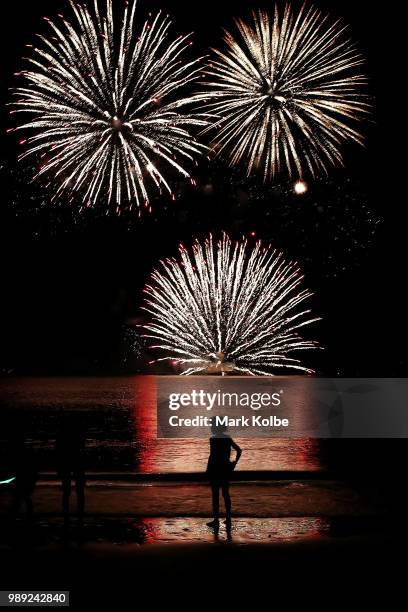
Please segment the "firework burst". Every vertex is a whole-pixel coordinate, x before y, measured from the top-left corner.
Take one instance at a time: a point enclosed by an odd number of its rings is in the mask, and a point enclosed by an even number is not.
[[[267,181],[282,171],[301,179],[305,174],[315,175],[320,172],[326,173],[329,165],[343,165],[341,147],[347,140],[362,144],[363,139],[355,124],[369,111],[369,104],[363,86],[367,81],[359,69],[364,60],[356,50],[340,20],[332,22],[317,9],[303,5],[297,14],[287,4],[281,13],[276,5],[272,18],[263,10],[253,14],[253,22],[249,24],[240,19],[236,20],[237,36],[225,31],[224,41],[227,47],[222,51],[213,49],[214,56],[206,71],[207,76],[206,89],[201,96],[208,111],[218,116],[218,120],[211,129],[216,129],[213,143],[217,151],[229,155],[231,164],[246,163],[248,176],[259,168]]]
[[[107,0],[103,11],[95,0],[93,10],[72,2],[73,20],[68,21],[60,15],[59,21],[48,20],[51,32],[49,37],[39,36],[39,42],[28,59],[31,69],[22,71],[26,84],[16,89],[12,112],[28,114],[28,120],[17,130],[30,130],[31,134],[23,143],[29,143],[21,158],[34,155],[41,165],[36,177],[47,176],[51,187],[55,188],[54,199],[65,193],[71,196],[79,194],[84,205],[93,206],[100,200],[119,208],[123,205],[148,205],[150,186],[172,192],[161,168],[173,169],[184,177],[191,176],[185,168],[205,147],[196,142],[192,134],[195,127],[207,125],[204,117],[186,110],[191,98],[184,93],[185,86],[197,79],[200,69],[200,60],[190,61],[185,54],[191,42],[189,34],[169,41],[170,19],[159,14],[136,35],[135,0],[126,4],[118,27],[113,14],[112,0]]]
[[[153,270],[150,283],[145,289],[146,296],[144,309],[150,314],[145,336],[156,341],[152,348],[159,349],[166,355],[157,361],[168,360],[181,364],[184,374],[206,373],[223,374],[230,372],[257,375],[271,375],[278,369],[287,368],[312,374],[297,358],[290,356],[293,352],[316,348],[316,342],[302,339],[297,330],[319,319],[310,316],[310,311],[299,307],[311,294],[307,289],[299,289],[303,279],[296,264],[287,262],[280,253],[258,242],[250,253],[246,241],[234,243],[225,235],[215,244],[211,236],[203,243],[195,241],[191,253],[180,245],[180,260],[168,259],[161,262],[160,269]]]

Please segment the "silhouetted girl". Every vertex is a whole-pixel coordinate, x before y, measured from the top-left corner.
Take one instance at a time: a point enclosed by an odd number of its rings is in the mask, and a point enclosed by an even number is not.
[[[227,528],[231,526],[231,500],[229,492],[230,477],[242,453],[241,449],[226,432],[227,428],[223,426],[212,426],[212,436],[209,441],[210,445],[210,453],[207,468],[207,473],[209,478],[212,494],[213,520],[206,525],[217,528],[219,525],[219,492],[221,488],[225,506]],[[230,461],[231,449],[236,450],[236,456],[234,461]]]

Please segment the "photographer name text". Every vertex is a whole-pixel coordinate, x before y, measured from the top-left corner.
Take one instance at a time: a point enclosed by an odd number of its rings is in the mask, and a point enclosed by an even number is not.
[[[172,427],[210,427],[214,426],[218,427],[239,428],[249,427],[272,428],[289,427],[289,419],[279,417],[275,415],[262,416],[258,415],[253,415],[250,417],[243,416],[237,417],[222,416],[218,415],[213,417],[199,415],[192,417],[180,417],[176,415],[169,416],[169,425]]]

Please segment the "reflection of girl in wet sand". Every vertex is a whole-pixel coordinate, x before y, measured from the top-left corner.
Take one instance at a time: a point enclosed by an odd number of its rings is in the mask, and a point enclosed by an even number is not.
[[[213,520],[207,526],[217,528],[219,525],[219,493],[221,489],[225,505],[227,528],[231,526],[231,500],[229,492],[230,477],[242,453],[241,449],[226,432],[227,427],[219,426],[212,426],[212,436],[209,441],[210,443],[210,453],[207,468],[207,473],[209,478],[212,494]],[[236,450],[236,456],[234,461],[230,461],[231,449]]]

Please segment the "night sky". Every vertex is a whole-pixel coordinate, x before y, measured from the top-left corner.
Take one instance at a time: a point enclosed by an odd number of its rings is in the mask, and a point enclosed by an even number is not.
[[[331,171],[328,177],[310,181],[308,194],[296,197],[285,177],[266,187],[257,176],[246,180],[244,167],[231,169],[222,157],[216,161],[200,160],[193,173],[198,185],[194,188],[188,181],[175,180],[176,202],[165,196],[152,199],[153,212],[142,216],[105,214],[103,207],[82,213],[75,207],[50,205],[48,191],[30,182],[32,171],[29,163],[17,163],[18,137],[4,132],[15,125],[4,107],[10,100],[9,88],[17,83],[12,74],[20,69],[34,32],[47,31],[42,15],[70,14],[69,4],[59,0],[25,3],[17,1],[4,4],[1,14],[9,36],[2,39],[1,92],[0,182],[2,191],[0,211],[0,240],[2,277],[0,367],[1,373],[54,374],[116,373],[149,370],[150,353],[143,349],[140,357],[133,325],[140,322],[141,290],[153,265],[162,257],[175,255],[179,241],[189,244],[193,238],[225,230],[235,239],[245,234],[251,241],[260,238],[285,251],[288,258],[299,260],[306,275],[306,285],[314,291],[312,310],[324,319],[310,331],[325,349],[304,357],[320,376],[405,376],[408,362],[405,347],[406,309],[406,249],[405,176],[397,168],[402,126],[394,96],[390,94],[390,82],[396,82],[392,70],[397,36],[384,22],[384,13],[367,11],[368,3],[320,1],[314,3],[349,22],[353,39],[367,58],[366,71],[370,78],[369,92],[375,103],[370,122],[363,126],[367,147],[350,146],[344,150],[345,168]],[[173,32],[195,31],[193,51],[202,54],[209,46],[220,44],[223,26],[230,27],[234,16],[247,16],[251,9],[271,4],[248,1],[233,2],[233,9],[215,0],[197,3],[139,0],[139,14],[141,23],[147,11],[162,8],[176,18]]]

